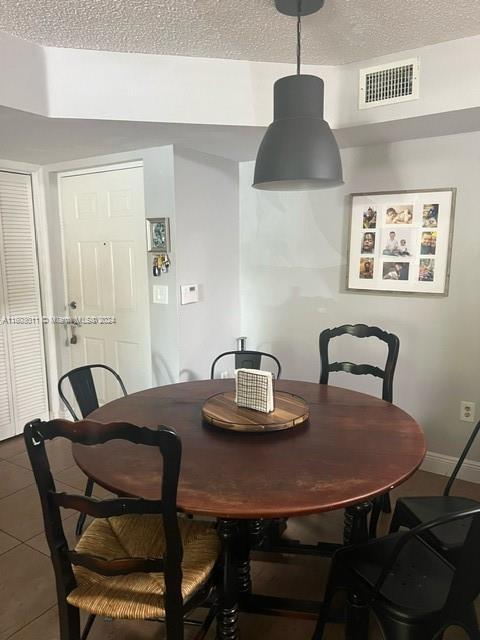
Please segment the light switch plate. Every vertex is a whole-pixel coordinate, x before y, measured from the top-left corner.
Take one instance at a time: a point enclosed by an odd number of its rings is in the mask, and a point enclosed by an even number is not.
[[[181,285],[181,303],[182,305],[194,303],[198,302],[199,298],[198,288],[198,284],[192,284],[188,285]]]
[[[164,285],[153,285],[153,303],[158,304],[168,304],[168,286]]]

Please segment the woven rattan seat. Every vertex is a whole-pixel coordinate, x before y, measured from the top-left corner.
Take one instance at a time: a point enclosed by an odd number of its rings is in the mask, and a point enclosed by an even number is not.
[[[165,589],[164,574],[136,573],[114,576],[101,575],[77,565],[74,570],[78,586],[71,591],[67,598],[68,603],[96,615],[126,619],[152,619],[165,617],[163,596]],[[162,516],[128,515],[94,520],[85,532],[75,548],[77,552],[112,560],[124,558],[162,558],[166,546]],[[179,523],[184,552],[182,564],[182,595],[185,600],[194,593],[208,578],[218,557],[220,546],[218,536],[211,524],[180,518]]]

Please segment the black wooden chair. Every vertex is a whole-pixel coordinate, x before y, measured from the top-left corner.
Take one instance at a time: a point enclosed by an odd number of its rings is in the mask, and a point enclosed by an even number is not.
[[[336,552],[333,559],[324,599],[313,640],[321,640],[328,617],[333,597],[338,590],[348,591],[347,616],[354,624],[359,637],[367,637],[368,611],[373,611],[380,625],[384,637],[390,640],[433,640],[443,638],[443,631],[453,624],[463,628],[471,639],[479,640],[480,634],[474,607],[474,600],[480,592],[480,555],[477,550],[480,537],[480,507],[440,518],[405,532],[393,534],[356,546],[348,547]],[[458,563],[454,566],[426,542],[426,536],[435,528],[467,521],[465,541],[461,548]]]
[[[212,577],[219,553],[219,539],[211,525],[177,517],[176,500],[181,458],[181,443],[175,432],[165,427],[153,430],[124,423],[99,424],[91,421],[71,422],[63,420],[44,422],[38,420],[27,424],[24,431],[24,437],[40,497],[46,536],[54,569],[59,610],[60,636],[62,640],[85,640],[96,615],[121,619],[165,620],[167,640],[184,640],[184,615],[204,602],[213,587]],[[157,447],[162,474],[161,501],[125,497],[101,500],[85,496],[57,493],[50,469],[45,443],[59,436],[83,445],[100,445],[114,439],[124,440],[134,444]],[[64,532],[60,508],[74,509],[95,518],[80,539],[74,550],[70,550]],[[202,638],[215,616],[215,608],[211,609],[197,636]],[[80,628],[80,609],[90,614],[82,634]]]
[[[395,335],[379,328],[362,324],[344,325],[331,329],[326,329],[321,332],[319,338],[319,346],[321,366],[320,384],[328,384],[330,372],[345,372],[357,375],[370,375],[383,379],[382,392],[382,399],[389,402],[393,402],[393,381],[399,350],[399,338]],[[368,364],[356,364],[349,362],[329,362],[329,344],[331,339],[347,334],[358,338],[375,337],[387,344],[388,350],[386,362],[384,369]],[[375,536],[377,524],[381,509],[389,514],[391,510],[390,498],[388,493],[374,500],[370,521],[370,533],[371,537]]]
[[[242,368],[261,369],[262,359],[266,358],[270,359],[274,362],[276,371],[276,379],[279,379],[281,375],[281,365],[279,360],[273,355],[265,352],[248,350],[239,350],[235,351],[228,351],[221,354],[215,358],[211,366],[211,379],[215,379],[215,368],[219,359],[229,356],[234,356],[235,362],[235,369]]]
[[[390,526],[390,532],[396,532],[401,527],[411,528],[435,518],[439,518],[458,511],[480,507],[480,502],[472,499],[458,496],[451,496],[450,491],[465,459],[480,429],[480,420],[475,426],[462,452],[441,496],[426,496],[398,498]],[[428,538],[429,543],[433,546],[451,562],[456,564],[460,549],[464,543],[468,529],[468,523],[464,521],[449,524],[430,532]]]
[[[325,329],[320,333],[319,342],[321,369],[320,384],[328,384],[330,372],[346,372],[356,375],[370,375],[383,379],[382,394],[382,399],[389,402],[393,402],[393,379],[399,351],[399,340],[397,336],[378,328],[361,324],[339,326],[333,329]],[[388,351],[385,369],[367,364],[354,364],[350,362],[339,362],[329,363],[329,344],[331,339],[346,334],[360,338],[375,337],[387,344]]]
[[[93,377],[92,370],[97,369],[102,369],[108,371],[116,380],[124,396],[128,394],[121,378],[113,369],[106,365],[102,364],[94,364],[92,365],[85,365],[74,369],[66,373],[59,379],[58,386],[59,395],[74,420],[78,422],[79,418],[65,394],[63,388],[65,381],[69,382],[74,396],[79,408],[82,418],[86,418],[92,412],[99,407],[98,397]],[[82,532],[85,520],[85,514],[80,514],[76,527],[76,533],[78,537]],[[92,479],[88,478],[86,483],[85,496],[91,496],[93,491],[94,483]]]

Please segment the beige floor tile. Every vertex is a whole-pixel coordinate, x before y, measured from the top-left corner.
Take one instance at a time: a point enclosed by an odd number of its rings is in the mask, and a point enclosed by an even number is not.
[[[0,460],[0,499],[28,486],[34,484],[34,478],[32,472],[27,469],[21,468],[5,460]]]
[[[40,502],[36,485],[30,485],[30,486],[0,500],[0,529],[20,540],[25,541],[42,532],[44,528]],[[57,483],[57,490],[70,492],[72,488],[61,483]],[[70,510],[62,510],[62,517],[66,518],[74,513]]]
[[[86,487],[87,477],[77,465],[72,466],[61,471],[54,472],[54,478],[59,481],[76,489],[83,494]],[[115,495],[108,491],[97,484],[94,484],[93,496],[97,498],[104,498],[111,497]]]
[[[249,640],[259,639],[266,640],[310,640],[315,627],[315,623],[311,621],[285,618],[279,618],[270,616],[248,615],[242,615],[240,621],[240,634],[242,639]]]
[[[71,449],[72,449],[71,443],[67,440],[63,438],[57,438],[57,439],[47,442],[46,447],[50,465],[52,472],[61,471],[75,465]],[[30,462],[28,458],[28,455],[25,450],[24,452],[9,458],[9,461],[22,467],[29,469],[31,468]]]
[[[50,560],[40,553],[24,545],[20,545],[0,556],[0,599],[2,603],[0,610],[0,640],[4,640],[21,628],[53,606],[56,601],[56,595],[52,569]]]
[[[20,541],[16,539],[2,531],[0,531],[0,555],[20,544]]]
[[[115,621],[97,618],[88,637],[88,640],[160,640],[165,637],[163,623],[136,621]],[[9,638],[9,640],[59,640],[58,614],[55,606]],[[192,638],[195,632],[192,628],[186,627],[185,640]],[[82,625],[86,621],[86,616],[82,615]]]
[[[78,517],[74,514],[63,520],[64,531],[70,548],[74,548],[78,539],[75,532]],[[50,556],[50,552],[47,543],[44,532],[42,532],[31,538],[24,543],[38,551],[39,551],[45,555]]]
[[[57,607],[53,607],[18,631],[12,636],[10,636],[9,640],[60,640],[59,632]]]
[[[158,640],[165,638],[164,629],[162,623],[138,621],[111,621],[100,618],[95,621],[88,640]]]
[[[21,453],[25,452],[25,446],[23,437],[24,436],[20,435],[0,442],[0,459],[8,459],[12,457]]]

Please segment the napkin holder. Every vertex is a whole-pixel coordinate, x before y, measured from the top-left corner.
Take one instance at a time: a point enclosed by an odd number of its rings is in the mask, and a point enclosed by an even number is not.
[[[235,380],[236,386],[235,401],[237,406],[265,413],[270,413],[274,411],[273,380],[272,372],[253,369],[240,368],[235,371]]]

